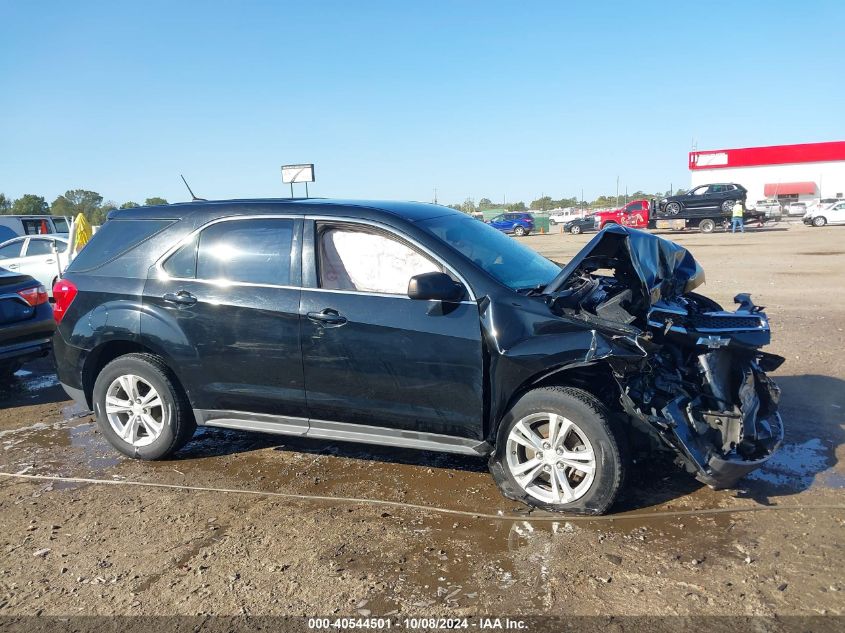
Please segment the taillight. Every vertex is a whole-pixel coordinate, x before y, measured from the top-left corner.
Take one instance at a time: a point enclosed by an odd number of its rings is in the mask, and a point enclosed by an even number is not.
[[[77,294],[78,290],[74,283],[66,279],[62,279],[55,284],[53,288],[53,294],[54,300],[53,313],[56,324],[60,323]]]
[[[48,295],[46,290],[43,285],[38,285],[40,286],[25,289],[17,292],[17,293],[26,303],[32,307],[48,302]]]

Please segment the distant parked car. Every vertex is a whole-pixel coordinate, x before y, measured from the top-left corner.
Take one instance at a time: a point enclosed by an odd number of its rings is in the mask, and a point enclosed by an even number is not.
[[[827,224],[845,224],[845,200],[820,208],[815,211],[808,212],[803,218],[803,222],[808,225],[819,227],[825,226]]]
[[[506,233],[512,233],[517,236],[527,235],[534,230],[534,219],[531,214],[522,212],[509,212],[497,216],[490,220],[489,224],[494,228]]]
[[[583,217],[584,213],[583,210],[577,209],[557,209],[550,211],[549,220],[551,225],[564,224],[574,219]]]
[[[57,234],[65,236],[69,235],[70,225],[68,219],[62,216],[42,215],[0,215],[0,241],[10,239],[16,236],[47,234]]]
[[[47,355],[51,348],[51,338],[55,329],[55,323],[45,287],[30,276],[0,268],[0,380],[8,380],[26,361]]]
[[[821,198],[823,199],[812,200],[807,206],[805,212],[805,217],[810,214],[813,214],[818,211],[843,201],[841,198]]]
[[[20,237],[0,243],[0,266],[12,271],[32,276],[47,289],[48,295],[52,298],[52,287],[59,277],[61,272],[68,263],[67,252],[69,242],[66,238],[55,235],[45,235],[43,236]]]
[[[733,183],[718,183],[714,184],[702,185],[693,189],[686,194],[666,197],[660,201],[660,208],[670,215],[677,215],[684,209],[704,210],[717,209],[728,215],[737,199],[745,203],[747,195],[747,190],[739,184]]]
[[[564,224],[563,227],[564,232],[575,234],[580,234],[584,232],[596,230],[596,223],[595,219],[591,214],[582,218],[576,218],[569,221]]]
[[[804,202],[792,202],[788,207],[787,212],[789,216],[803,216],[806,212],[807,208],[807,204]]]
[[[754,207],[757,212],[763,212],[767,218],[781,217],[783,210],[781,203],[775,199],[762,199],[764,200],[759,200],[755,203]]]

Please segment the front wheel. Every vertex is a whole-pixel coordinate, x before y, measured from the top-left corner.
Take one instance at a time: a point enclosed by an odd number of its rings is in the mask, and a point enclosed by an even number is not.
[[[582,230],[580,226],[576,225],[571,228],[570,233],[576,235],[582,233]]]
[[[818,217],[813,218],[812,223],[813,226],[817,227],[821,227],[825,226],[826,222],[827,222],[825,217],[821,216],[816,216]]]
[[[606,409],[595,397],[583,390],[567,387],[548,387],[533,390],[523,395],[502,420],[494,453],[490,459],[490,469],[503,494],[508,498],[548,510],[602,515],[611,507],[621,487],[624,473],[621,445]]]
[[[669,215],[676,215],[681,212],[681,207],[680,203],[676,202],[671,202],[666,205],[666,213]]]
[[[185,396],[172,373],[159,357],[149,354],[130,354],[116,358],[105,366],[96,378],[93,393],[94,407],[98,425],[102,433],[112,446],[125,455],[144,460],[153,460],[165,458],[183,446],[192,436],[196,427],[192,412]]]
[[[526,233],[525,229],[521,226],[518,226],[514,228],[514,233],[515,235],[520,237],[526,235]]]

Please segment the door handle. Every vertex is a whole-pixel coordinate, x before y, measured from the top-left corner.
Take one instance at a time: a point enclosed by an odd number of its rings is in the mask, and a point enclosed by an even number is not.
[[[338,327],[344,325],[347,321],[346,317],[342,316],[335,310],[327,308],[320,312],[308,312],[307,316],[310,320],[319,324],[325,327]]]
[[[11,270],[15,270],[19,269],[19,265],[17,264],[10,264],[6,267]]]
[[[54,264],[55,262],[55,260],[53,259],[49,259],[44,263],[49,264]]]
[[[175,293],[167,293],[163,295],[163,299],[165,302],[172,303],[183,306],[190,306],[197,303],[197,298],[193,295],[186,291],[182,290]]]

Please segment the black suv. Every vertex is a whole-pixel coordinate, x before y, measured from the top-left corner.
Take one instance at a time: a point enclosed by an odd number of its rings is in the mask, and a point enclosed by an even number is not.
[[[632,449],[659,444],[710,486],[728,486],[767,459],[780,443],[784,429],[777,412],[778,388],[764,375],[784,359],[759,351],[769,340],[767,317],[742,294],[737,312],[726,312],[709,299],[691,292],[704,278],[692,255],[670,241],[623,227],[606,228],[563,268],[468,215],[430,204],[295,200],[199,202],[114,211],[54,288],[58,326],[54,341],[59,377],[69,395],[93,408],[104,436],[123,454],[142,459],[162,459],[182,447],[200,425],[488,456],[493,475],[506,496],[548,509],[602,513],[615,501]]]
[[[700,211],[717,211],[724,215],[729,215],[736,201],[741,201],[744,206],[747,196],[747,190],[739,184],[733,183],[720,183],[697,186],[685,194],[673,196],[661,199],[659,208],[669,215],[676,215],[683,210]]]

